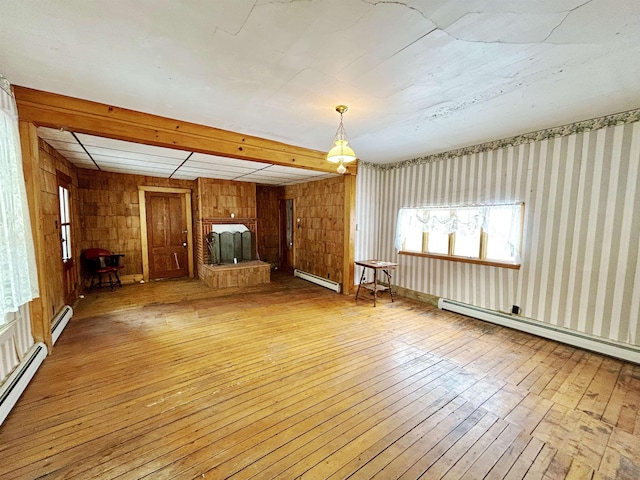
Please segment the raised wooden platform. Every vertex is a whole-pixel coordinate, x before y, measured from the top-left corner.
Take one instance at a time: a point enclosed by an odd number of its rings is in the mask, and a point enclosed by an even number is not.
[[[257,260],[235,264],[215,265],[209,265],[205,264],[200,266],[199,277],[206,285],[212,288],[218,288],[241,287],[253,286],[270,282],[270,264]]]

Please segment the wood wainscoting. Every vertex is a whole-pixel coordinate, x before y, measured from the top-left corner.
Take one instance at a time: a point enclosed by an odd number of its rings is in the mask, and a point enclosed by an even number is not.
[[[118,292],[92,291],[76,306],[74,318],[0,430],[0,478],[104,478],[310,478],[417,478],[612,479],[640,479],[640,366],[444,311],[404,298],[373,306],[274,271],[271,284],[215,291],[193,279],[123,286]]]

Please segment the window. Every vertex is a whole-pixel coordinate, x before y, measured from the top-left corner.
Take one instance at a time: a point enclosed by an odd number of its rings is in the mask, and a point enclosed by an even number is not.
[[[60,229],[61,251],[62,261],[65,263],[72,259],[71,236],[71,220],[70,201],[69,190],[71,179],[60,172],[58,172],[59,207],[60,215]]]
[[[402,208],[399,213],[396,236],[396,247],[401,254],[410,254],[483,264],[506,266],[519,269],[522,238],[522,223],[524,203],[512,204],[456,207],[440,206],[417,208]]]

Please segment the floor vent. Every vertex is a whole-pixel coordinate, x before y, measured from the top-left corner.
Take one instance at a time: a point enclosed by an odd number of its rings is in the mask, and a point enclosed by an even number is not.
[[[34,345],[28,352],[16,369],[12,372],[6,380],[0,387],[0,425],[2,424],[36,372],[39,367],[47,356],[47,349],[45,345],[39,342]]]
[[[73,309],[69,305],[65,305],[52,321],[51,327],[52,335],[52,342],[54,345],[62,332],[73,315]]]
[[[440,298],[437,305],[441,309],[458,313],[481,320],[522,331],[571,345],[600,353],[635,363],[640,365],[640,349],[627,344],[617,343],[613,341],[580,333],[564,328],[517,316],[486,309],[448,299]]]
[[[300,270],[295,269],[294,272],[294,276],[301,278],[334,291],[340,293],[341,288],[341,284]]]

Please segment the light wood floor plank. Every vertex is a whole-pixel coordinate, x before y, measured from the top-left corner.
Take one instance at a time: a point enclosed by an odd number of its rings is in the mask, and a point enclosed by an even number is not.
[[[523,480],[537,480],[542,479],[549,468],[557,452],[557,450],[541,441],[543,445],[532,464],[527,468],[521,467],[521,469],[526,469],[526,473]]]
[[[481,322],[402,298],[381,298],[376,307],[276,272],[271,284],[244,289],[212,290],[194,280],[149,283],[89,293],[74,309],[76,313],[53,350],[0,430],[0,479],[275,478],[486,479],[638,478],[640,474],[640,367],[505,328]]]

